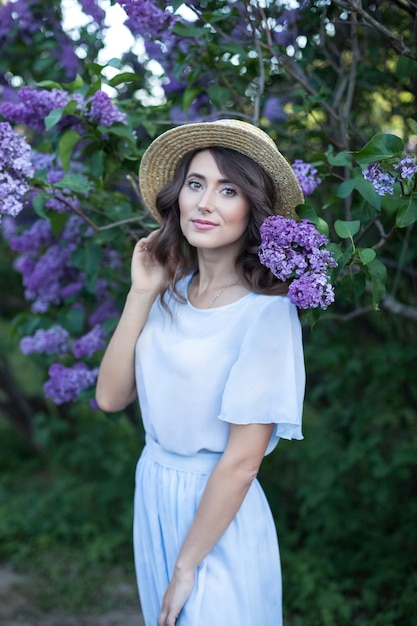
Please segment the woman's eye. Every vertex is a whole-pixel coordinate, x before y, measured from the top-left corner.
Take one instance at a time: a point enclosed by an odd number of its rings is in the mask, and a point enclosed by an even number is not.
[[[197,190],[201,188],[201,184],[199,181],[195,180],[190,180],[186,182],[186,187],[187,185],[190,189]]]
[[[227,187],[223,189],[223,194],[228,197],[234,197],[236,194],[236,190],[232,188],[228,187]]]

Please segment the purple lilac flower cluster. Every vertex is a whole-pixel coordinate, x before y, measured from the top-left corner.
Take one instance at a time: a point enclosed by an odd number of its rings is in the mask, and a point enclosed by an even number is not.
[[[73,349],[74,356],[78,359],[88,358],[98,351],[104,348],[106,344],[103,328],[97,323],[93,328],[93,329],[74,342]]]
[[[83,363],[76,363],[73,367],[69,368],[59,363],[55,363],[49,369],[49,380],[45,383],[43,387],[45,395],[51,398],[55,404],[59,405],[68,402],[74,402],[81,391],[91,386],[95,383],[98,373],[98,368],[90,369]]]
[[[24,124],[30,128],[40,131],[46,130],[44,120],[54,109],[63,109],[73,99],[77,104],[77,111],[85,116],[88,121],[108,127],[117,121],[126,124],[126,117],[116,106],[105,92],[99,90],[90,98],[86,100],[79,94],[70,95],[63,90],[55,88],[50,90],[42,89],[33,89],[24,85],[18,92],[19,102],[4,102],[0,104],[0,113],[7,119],[19,124]],[[79,125],[79,119],[74,116],[65,116],[60,123],[63,126]]]
[[[83,11],[85,14],[91,16],[101,29],[104,27],[104,22],[106,14],[104,10],[99,6],[97,0],[79,0]]]
[[[371,182],[376,192],[382,196],[387,194],[392,195],[394,192],[394,188],[395,178],[381,167],[380,163],[376,162],[368,165],[362,172],[365,179]]]
[[[10,124],[3,121],[0,125],[0,221],[2,213],[14,217],[19,214],[23,207],[24,199],[30,188],[28,180],[35,173],[30,159],[31,149],[28,143],[11,128]]]
[[[329,281],[328,271],[337,265],[332,253],[324,248],[328,243],[327,237],[319,233],[314,225],[307,220],[298,221],[277,215],[268,217],[260,227],[261,243],[259,254],[260,261],[281,281],[291,280],[288,296],[292,303],[303,309],[320,307],[325,310],[334,300],[334,290]]]
[[[35,354],[64,354],[70,352],[70,335],[68,331],[59,325],[55,325],[46,330],[40,328],[31,336],[26,336],[21,339],[20,344],[20,350],[24,355]],[[72,352],[77,359],[89,358],[98,351],[106,346],[104,331],[100,324],[96,324],[93,329],[74,341],[72,348]]]
[[[90,110],[86,115],[89,120],[106,127],[111,127],[114,123],[119,122],[126,124],[126,117],[124,113],[120,112],[116,106],[113,103],[108,95],[104,91],[98,90],[94,95],[91,101],[91,106]]]
[[[417,166],[412,156],[408,155],[402,159],[396,164],[393,166],[395,170],[397,170],[401,179],[411,179],[417,172]]]
[[[70,346],[69,340],[70,336],[67,330],[58,325],[55,325],[46,330],[39,329],[31,336],[23,337],[20,342],[20,349],[23,354],[27,355],[36,353],[41,354],[59,354],[67,352]]]
[[[85,275],[71,264],[71,254],[82,241],[81,228],[83,221],[78,217],[71,214],[64,229],[61,234],[59,244],[55,239],[49,222],[45,220],[38,220],[27,230],[20,235],[10,238],[10,247],[21,255],[15,261],[14,268],[22,274],[23,284],[25,288],[25,298],[32,302],[32,312],[45,312],[54,304],[58,304],[65,298],[79,293],[85,282]]]
[[[120,4],[128,16],[126,25],[133,34],[142,36],[146,38],[153,39],[158,38],[171,28],[178,19],[172,12],[159,8],[156,4],[154,0],[116,0]]]
[[[417,173],[417,166],[412,156],[410,155],[406,155],[391,167],[399,174],[393,175],[378,162],[370,163],[362,172],[365,179],[371,182],[376,192],[381,196],[394,194],[394,185],[397,180],[411,180]]]
[[[307,196],[311,195],[322,181],[317,175],[318,173],[317,169],[310,164],[305,162],[300,159],[296,159],[292,165],[293,170],[299,182],[302,189],[304,195]]]
[[[45,128],[44,123],[44,119],[53,109],[63,109],[70,99],[67,93],[56,88],[50,90],[42,89],[32,89],[27,86],[23,86],[18,92],[19,103],[7,102],[0,103],[0,113],[7,119],[19,124],[23,124],[35,130],[43,131]]]

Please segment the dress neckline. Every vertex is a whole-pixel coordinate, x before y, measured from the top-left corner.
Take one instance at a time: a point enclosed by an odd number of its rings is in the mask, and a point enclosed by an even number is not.
[[[195,275],[193,274],[186,278],[185,285],[185,296],[188,307],[197,312],[210,313],[231,308],[245,300],[256,295],[254,292],[250,292],[244,295],[231,303],[216,307],[206,308],[200,308],[193,305],[190,301],[188,295],[190,285]]]

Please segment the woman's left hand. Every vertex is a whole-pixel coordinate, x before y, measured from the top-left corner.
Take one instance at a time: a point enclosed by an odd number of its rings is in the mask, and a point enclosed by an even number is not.
[[[179,572],[176,569],[170,583],[164,595],[161,611],[158,620],[158,626],[174,626],[179,614],[190,595],[194,586],[195,576],[194,570]]]

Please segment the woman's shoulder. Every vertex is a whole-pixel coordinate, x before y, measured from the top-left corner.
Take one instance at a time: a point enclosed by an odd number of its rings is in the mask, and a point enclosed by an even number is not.
[[[296,310],[296,307],[292,304],[287,295],[269,295],[265,294],[253,293],[254,297],[252,301],[252,305],[254,309],[262,310],[271,308],[273,309],[285,311],[292,310],[292,309]]]

